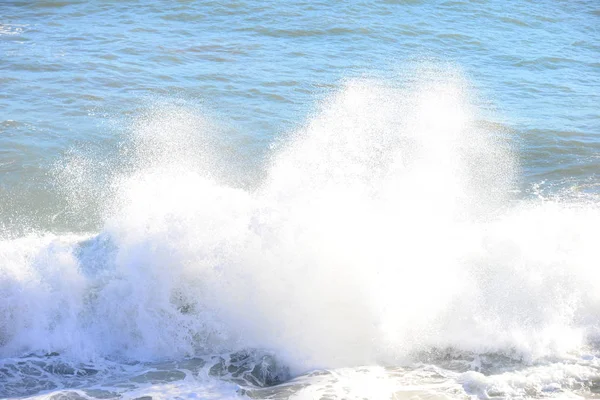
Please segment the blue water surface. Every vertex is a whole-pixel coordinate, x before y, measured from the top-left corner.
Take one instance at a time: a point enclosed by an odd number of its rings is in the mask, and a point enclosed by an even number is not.
[[[593,1],[393,1],[364,2],[162,1],[7,1],[0,3],[0,169],[2,198],[35,198],[49,196],[44,187],[48,170],[72,148],[95,148],[101,153],[120,142],[129,117],[137,115],[158,99],[184,100],[219,122],[237,140],[236,145],[248,158],[262,159],[275,138],[292,131],[305,122],[321,100],[352,78],[377,77],[393,85],[403,85],[407,73],[425,63],[459,71],[476,91],[483,117],[506,126],[514,132],[526,180],[535,181],[572,179],[595,180],[600,162],[600,5]],[[16,207],[15,201],[5,203],[4,209]]]

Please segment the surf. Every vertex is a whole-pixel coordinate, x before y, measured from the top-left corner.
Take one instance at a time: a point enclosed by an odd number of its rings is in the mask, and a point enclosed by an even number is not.
[[[483,122],[475,92],[461,73],[433,71],[399,83],[378,79],[350,79],[318,106],[305,123],[273,144],[256,185],[236,184],[244,169],[225,166],[214,123],[195,108],[177,103],[155,104],[133,122],[118,167],[67,156],[55,172],[74,209],[80,210],[90,196],[98,200],[101,231],[76,235],[41,231],[0,241],[0,297],[0,356],[7,358],[57,353],[70,363],[121,362],[156,362],[259,349],[271,352],[292,377],[314,370],[368,366],[399,366],[434,359],[436,354],[459,354],[459,359],[495,354],[530,366],[541,360],[563,360],[595,350],[600,313],[597,231],[600,221],[598,198],[523,196],[517,148],[509,130]],[[103,167],[107,171],[102,187],[90,185]]]

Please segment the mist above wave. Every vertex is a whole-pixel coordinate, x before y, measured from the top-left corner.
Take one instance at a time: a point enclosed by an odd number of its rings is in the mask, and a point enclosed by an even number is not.
[[[395,364],[437,347],[477,353],[498,352],[529,359],[581,350],[598,329],[600,311],[597,232],[600,221],[600,208],[595,200],[522,200],[515,198],[518,164],[507,133],[480,125],[468,83],[455,73],[427,74],[402,87],[378,80],[351,80],[322,104],[317,112],[297,131],[275,146],[260,186],[248,190],[222,181],[228,169],[221,161],[210,122],[193,110],[175,104],[151,109],[134,124],[125,166],[111,175],[103,189],[91,191],[102,194],[104,227],[101,233],[85,237],[42,233],[0,242],[0,298],[0,355],[11,356],[33,352],[59,352],[81,360],[97,357],[152,360],[251,348],[270,348],[296,370],[378,363]],[[59,174],[76,210],[86,198],[85,183],[95,165],[70,159]]]

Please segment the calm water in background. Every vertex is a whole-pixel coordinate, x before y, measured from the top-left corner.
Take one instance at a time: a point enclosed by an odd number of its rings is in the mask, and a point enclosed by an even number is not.
[[[155,99],[183,99],[211,114],[240,142],[235,145],[252,158],[261,157],[274,138],[304,123],[317,102],[336,90],[345,79],[363,76],[384,77],[391,84],[402,83],[401,72],[423,60],[460,69],[481,98],[482,109],[494,108],[495,112],[486,116],[511,128],[515,133],[527,181],[558,181],[569,179],[596,184],[599,148],[600,42],[598,5],[592,1],[556,2],[460,2],[387,1],[369,5],[355,1],[339,3],[293,2],[285,5],[259,2],[62,2],[58,1],[22,2],[4,1],[0,6],[1,130],[2,214],[4,219],[16,210],[28,214],[28,206],[55,215],[64,205],[43,204],[49,200],[44,176],[55,161],[72,148],[90,147],[102,152],[119,141],[127,125],[127,117],[138,114]]]
[[[155,382],[183,382],[175,367],[156,363],[137,370],[116,360],[179,360],[196,354],[178,338],[176,350],[164,351],[178,323],[192,336],[198,333],[204,311],[191,311],[195,320],[161,320],[173,310],[186,310],[191,306],[149,302],[147,308],[157,311],[141,321],[155,321],[136,330],[119,319],[99,328],[81,316],[89,311],[96,320],[120,312],[107,304],[118,304],[121,296],[97,289],[106,282],[88,271],[113,262],[121,274],[117,281],[145,284],[137,269],[146,259],[131,261],[146,250],[152,253],[165,247],[174,266],[172,276],[156,266],[149,267],[148,284],[157,280],[170,280],[165,293],[196,293],[177,280],[197,275],[181,272],[201,256],[215,259],[215,270],[229,263],[251,269],[277,261],[285,264],[285,255],[302,253],[303,245],[311,254],[306,263],[320,266],[341,258],[311,253],[329,235],[310,245],[300,235],[287,249],[280,239],[269,238],[307,228],[310,237],[312,216],[274,222],[269,217],[252,217],[250,226],[265,224],[273,229],[260,233],[264,251],[282,252],[250,263],[251,256],[218,258],[229,252],[247,248],[251,240],[238,243],[238,230],[221,231],[216,226],[229,226],[228,216],[245,213],[206,205],[207,214],[224,215],[202,232],[190,234],[186,224],[199,221],[194,207],[204,201],[192,196],[165,207],[164,220],[157,217],[149,199],[162,193],[144,189],[133,196],[141,177],[115,189],[114,176],[144,169],[163,156],[186,159],[192,156],[185,151],[218,153],[217,174],[233,192],[215,195],[223,204],[253,191],[270,175],[282,193],[295,193],[281,182],[296,178],[285,159],[302,171],[306,167],[307,183],[320,180],[319,170],[307,158],[328,169],[328,156],[335,157],[335,145],[325,155],[298,149],[299,158],[284,155],[274,169],[270,161],[295,132],[372,132],[384,148],[397,116],[378,115],[379,109],[412,115],[409,98],[414,91],[405,88],[420,80],[467,87],[468,103],[476,110],[473,123],[501,134],[509,144],[516,184],[489,189],[516,193],[513,199],[543,198],[542,202],[556,201],[557,210],[536,209],[513,219],[523,221],[524,229],[509,217],[480,230],[493,238],[504,237],[496,247],[486,248],[490,255],[520,249],[510,260],[466,250],[458,260],[482,257],[481,265],[498,265],[489,281],[465,271],[479,286],[503,298],[501,306],[488,299],[480,307],[496,309],[505,325],[531,324],[534,338],[561,324],[591,332],[598,328],[597,299],[555,297],[567,292],[589,293],[597,288],[580,285],[589,282],[597,259],[598,194],[600,191],[600,3],[594,1],[500,1],[254,2],[254,1],[0,1],[0,227],[4,228],[0,267],[0,354],[6,368],[0,378],[15,384],[0,386],[0,396],[34,395],[37,391],[95,387],[134,398],[152,391],[146,386],[152,379],[139,378],[147,369],[164,371]],[[468,375],[471,367],[458,368],[459,372],[447,372],[441,379],[437,367],[454,371],[448,358],[411,371],[379,371],[375,365],[364,382],[367,387],[385,376],[382,392],[368,392],[364,397],[381,397],[395,377],[433,387],[442,383],[444,395],[550,396],[582,388],[587,390],[598,375],[595,351],[578,349],[570,372],[543,364],[564,378],[546,378],[550,372],[510,369],[503,356],[491,357],[500,370],[520,375],[521,388],[514,375],[495,379]],[[52,360],[25,359],[44,371],[40,374],[9,370],[25,354],[63,354],[65,346],[54,334],[76,341],[79,353],[59,362],[70,365],[92,355],[107,362],[95,381],[83,372],[57,372]],[[518,319],[510,301],[536,303],[520,292],[511,292],[511,278],[520,275],[510,268],[543,269],[522,275],[552,287],[548,283],[563,280],[572,285],[548,290],[548,298],[529,287],[520,288],[541,302],[539,308]],[[139,203],[122,215],[147,212],[148,225],[169,226],[164,237],[148,228],[152,232],[142,235],[133,227],[114,226],[114,204]],[[188,381],[176,388],[178,397],[206,388],[205,396],[236,394],[237,383],[202,383],[195,386]],[[496,343],[461,347],[457,342],[431,339],[434,344],[477,353],[478,349],[504,354]],[[549,220],[548,237],[539,244],[518,236]],[[340,112],[334,96],[357,96],[366,105]],[[287,197],[276,190],[247,207],[262,210]],[[219,376],[209,360],[179,368],[193,376],[204,368],[209,376]],[[556,304],[575,311],[566,320],[541,317]],[[335,383],[360,380],[360,371],[338,370]],[[326,378],[306,378],[294,390],[311,385],[328,392]],[[66,271],[83,271],[85,284],[78,278],[62,286],[57,283]],[[536,361],[535,345],[508,345],[510,355],[521,350]],[[114,384],[115,376],[136,376],[135,390]],[[287,286],[288,278],[255,278],[254,284]],[[425,119],[441,122],[443,130],[451,118],[435,109]],[[302,365],[354,368],[356,360]],[[71,287],[93,287],[96,301],[84,294],[71,296]],[[144,331],[165,329],[165,337],[143,342]],[[180,236],[211,244],[192,251]],[[181,184],[212,194],[196,177]],[[139,144],[139,131],[164,138]],[[210,136],[209,145],[194,143],[195,131]],[[275,347],[275,355],[294,359],[288,351],[278,353],[290,340]],[[202,355],[223,350],[202,342]],[[423,181],[423,186],[444,188],[443,181]],[[340,247],[352,248],[361,238],[350,238]],[[265,317],[265,327],[287,318]],[[121,341],[111,338],[132,329],[132,334]],[[78,259],[74,270],[61,255]],[[565,259],[576,257],[573,276]],[[168,388],[151,389],[169,398]],[[561,347],[551,340],[539,348]],[[148,247],[132,248],[132,243],[148,242]],[[291,296],[291,308],[304,295]],[[19,312],[33,315],[31,320],[20,319]],[[259,340],[250,340],[249,348],[264,344]],[[228,278],[246,276],[243,268]],[[409,258],[388,258],[410,265]],[[339,292],[353,292],[353,282]],[[544,357],[556,356],[552,351],[540,351]],[[272,206],[285,216],[288,208]],[[238,329],[243,332],[254,330],[247,324]]]

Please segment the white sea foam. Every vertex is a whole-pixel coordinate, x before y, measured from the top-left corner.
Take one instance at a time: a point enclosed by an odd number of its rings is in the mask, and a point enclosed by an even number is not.
[[[128,167],[116,174],[106,189],[105,220],[103,232],[86,237],[40,233],[0,242],[0,355],[5,357],[31,353],[57,352],[78,361],[105,358],[149,361],[248,348],[270,348],[297,373],[314,368],[403,363],[434,348],[480,353],[500,353],[532,362],[543,357],[582,353],[598,331],[600,311],[600,249],[597,245],[600,208],[596,200],[515,199],[519,170],[506,133],[482,128],[467,85],[459,76],[446,75],[418,80],[411,86],[393,87],[381,81],[353,80],[323,103],[307,123],[274,150],[264,181],[258,188],[244,189],[223,184],[218,177],[225,168],[217,165],[210,123],[192,110],[172,107],[144,114],[134,126]]]

